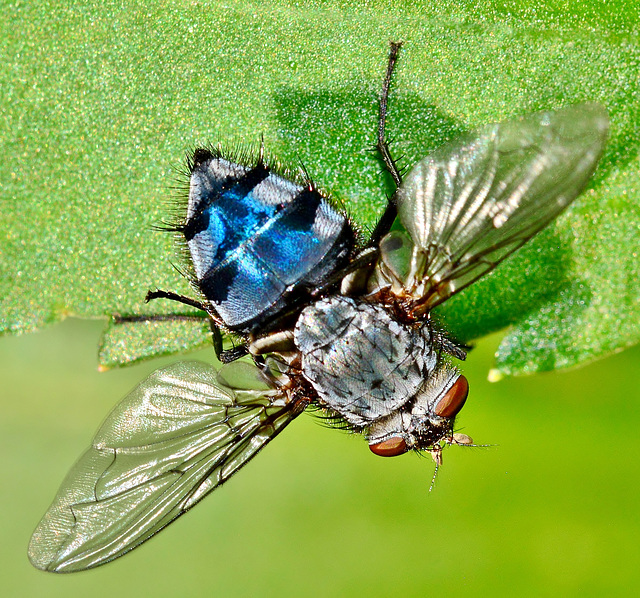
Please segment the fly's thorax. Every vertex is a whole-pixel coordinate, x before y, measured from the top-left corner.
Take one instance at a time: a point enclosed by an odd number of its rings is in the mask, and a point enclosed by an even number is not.
[[[381,456],[397,456],[411,449],[439,453],[442,441],[451,444],[470,444],[455,439],[453,429],[456,417],[464,405],[468,394],[468,381],[457,370],[443,363],[424,383],[412,400],[390,415],[377,421],[368,428],[367,437],[372,452]]]
[[[354,426],[368,427],[375,422],[392,414],[415,397],[436,366],[437,358],[425,329],[415,329],[398,321],[382,306],[340,296],[335,296],[320,301],[303,310],[294,330],[294,341],[301,354],[302,373],[315,389],[321,402]]]

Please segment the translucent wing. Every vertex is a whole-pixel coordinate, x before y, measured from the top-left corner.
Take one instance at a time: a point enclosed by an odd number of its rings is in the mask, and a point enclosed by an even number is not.
[[[117,405],[98,431],[89,450],[84,454],[68,474],[52,504],[34,532],[29,548],[30,561],[40,569],[58,572],[73,572],[97,566],[123,555],[155,534],[228,479],[303,410],[304,404],[286,402],[285,396],[266,375],[250,364],[235,362],[217,372],[208,365],[198,362],[182,362],[153,373]]]
[[[464,288],[488,272],[543,228],[577,197],[593,173],[604,148],[608,131],[608,117],[605,108],[594,104],[582,104],[556,111],[539,113],[487,127],[446,144],[418,163],[405,179],[398,192],[398,217],[410,236],[410,241],[401,233],[393,233],[381,243],[383,263],[401,285],[403,292],[416,299],[426,311]]]

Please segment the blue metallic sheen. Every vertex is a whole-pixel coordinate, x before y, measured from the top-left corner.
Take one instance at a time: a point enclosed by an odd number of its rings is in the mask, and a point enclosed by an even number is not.
[[[206,150],[197,150],[192,164],[187,219],[183,229],[195,270],[197,285],[230,330],[248,331],[279,313],[292,297],[318,285],[348,259],[354,245],[354,235],[349,221],[331,207],[311,185],[304,187],[271,172],[262,162],[251,168],[231,162]]]

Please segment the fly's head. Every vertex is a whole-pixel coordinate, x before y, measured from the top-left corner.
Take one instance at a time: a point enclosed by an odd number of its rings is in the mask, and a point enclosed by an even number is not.
[[[456,417],[466,402],[469,390],[467,379],[454,368],[444,365],[427,379],[413,400],[408,402],[400,409],[370,426],[367,434],[370,450],[375,454],[381,456],[396,456],[411,450],[429,452],[437,464],[441,464],[442,460],[441,456],[443,446],[449,444],[472,445],[473,441],[466,435],[453,433]]]
[[[343,297],[333,297],[320,301],[304,310],[296,326],[294,341],[300,352],[301,372],[316,392],[319,404],[334,413],[355,430],[366,434],[371,451],[380,456],[396,456],[412,450],[429,452],[438,463],[443,444],[471,444],[471,440],[453,434],[455,419],[462,408],[468,395],[468,381],[447,360],[443,352],[464,359],[464,350],[454,351],[455,346],[429,325],[416,326],[411,324],[410,314],[402,313],[401,304],[383,300],[381,293],[375,303]]]

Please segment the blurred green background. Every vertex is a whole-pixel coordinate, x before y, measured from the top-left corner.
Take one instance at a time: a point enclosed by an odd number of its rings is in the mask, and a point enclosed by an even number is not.
[[[472,393],[458,421],[464,431],[489,448],[449,447],[433,493],[428,493],[433,467],[431,460],[408,455],[388,460],[371,455],[363,439],[325,428],[312,416],[303,414],[236,477],[151,541],[115,562],[89,572],[63,576],[33,570],[26,557],[27,540],[71,464],[80,455],[109,409],[151,370],[168,360],[98,374],[94,351],[103,323],[71,319],[37,334],[0,339],[3,386],[3,414],[0,420],[0,453],[3,457],[0,493],[0,555],[3,596],[261,596],[437,596],[457,594],[483,596],[612,596],[638,586],[640,456],[640,347],[572,371],[509,379],[491,385],[485,380],[499,338],[485,338],[471,354],[464,368]],[[212,358],[209,350],[194,355],[203,361]]]

